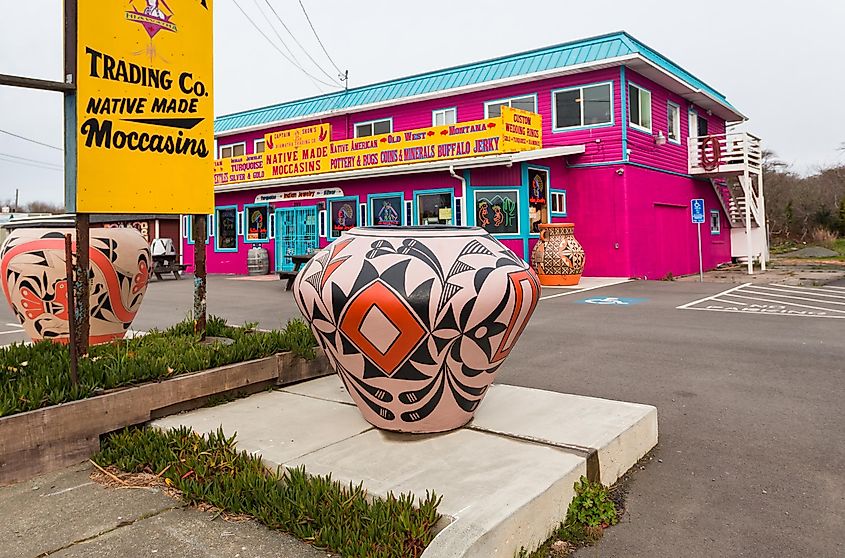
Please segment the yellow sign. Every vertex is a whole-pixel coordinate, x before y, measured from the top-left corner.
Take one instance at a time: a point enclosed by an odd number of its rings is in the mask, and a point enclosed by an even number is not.
[[[326,139],[331,135],[327,124],[266,134],[265,141],[272,136],[274,148],[261,154],[222,159],[215,162],[215,185],[220,185],[371,168],[516,152],[542,147],[542,120],[540,115],[504,106],[501,117],[331,142]],[[282,132],[288,135],[274,137]]]
[[[321,124],[305,127],[273,132],[265,134],[265,149],[268,151],[289,149],[327,144],[331,139],[331,129],[330,124]]]
[[[211,179],[213,171],[212,22],[212,0],[121,0],[99,1],[85,0],[78,3],[77,93],[76,106],[77,151],[76,188],[68,192],[69,205],[80,213],[163,213],[167,214],[212,213],[214,205]]]

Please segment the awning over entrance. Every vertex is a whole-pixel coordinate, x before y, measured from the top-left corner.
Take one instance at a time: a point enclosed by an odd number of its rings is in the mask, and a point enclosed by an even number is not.
[[[279,186],[292,186],[386,176],[394,176],[438,171],[470,169],[492,166],[509,165],[517,163],[570,155],[576,155],[585,153],[585,145],[562,146],[487,156],[404,164],[387,167],[336,172],[243,183],[220,185],[215,187],[215,192],[220,193],[250,190]]]

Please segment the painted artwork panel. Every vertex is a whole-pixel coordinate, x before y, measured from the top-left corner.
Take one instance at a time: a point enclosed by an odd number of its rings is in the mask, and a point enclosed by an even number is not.
[[[476,225],[483,228],[489,233],[498,235],[503,234],[519,234],[519,228],[518,191],[512,190],[508,191],[493,191],[477,192],[475,198]]]

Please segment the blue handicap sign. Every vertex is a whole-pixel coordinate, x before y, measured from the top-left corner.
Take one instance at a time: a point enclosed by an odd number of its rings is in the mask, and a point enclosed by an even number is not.
[[[705,222],[705,208],[703,199],[692,199],[691,202],[691,209],[692,223],[696,224],[700,224]]]
[[[580,304],[588,304],[612,306],[625,306],[637,304],[648,301],[647,299],[641,298],[611,297],[608,296],[604,297],[590,297],[576,302]]]

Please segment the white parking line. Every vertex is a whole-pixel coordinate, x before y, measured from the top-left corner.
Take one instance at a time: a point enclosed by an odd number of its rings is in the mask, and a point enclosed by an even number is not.
[[[677,307],[678,309],[699,310],[716,312],[796,316],[820,318],[832,318],[845,319],[845,303],[840,300],[842,296],[830,294],[826,289],[817,289],[797,287],[793,288],[785,288],[781,285],[758,285],[746,283],[715,294]]]
[[[759,292],[749,289],[745,291],[748,294],[760,295],[767,296],[771,296],[781,298],[785,298],[797,300],[801,300],[813,302],[823,302],[826,304],[830,304],[841,305],[845,306],[845,303],[841,302],[829,301],[824,301],[812,298],[802,297],[798,296],[784,295],[774,293],[764,292]],[[753,288],[756,289],[761,287],[754,286]]]
[[[732,288],[717,294],[713,295],[697,300],[691,302],[677,307],[677,309],[685,309],[696,304],[702,303],[706,301],[714,299],[717,297],[726,295],[731,292],[751,284],[752,283],[745,283]]]
[[[621,279],[621,280],[606,283],[583,288],[570,291],[542,297],[538,300],[545,300],[565,296],[576,294],[592,290],[620,284],[626,283],[631,281],[631,279]]]
[[[23,330],[21,329],[15,329],[17,330],[0,331],[0,335],[10,334],[15,333],[23,333]]]
[[[17,327],[15,328],[23,329],[21,325],[16,323],[5,323],[4,325],[12,327]]]
[[[805,293],[820,296],[845,299],[845,292],[831,291],[836,294],[833,294],[828,290],[830,287],[815,288],[811,287],[805,287],[789,285],[770,284],[770,286],[768,287],[757,285],[756,288],[770,288],[787,289],[796,293]]]
[[[803,308],[806,308],[828,312],[840,312],[845,314],[845,310],[827,308],[808,305],[788,302],[778,300],[774,300],[757,297],[751,297],[740,295],[731,295],[733,296],[745,299],[772,303],[776,304],[781,305],[787,304],[791,306],[795,306]]]

